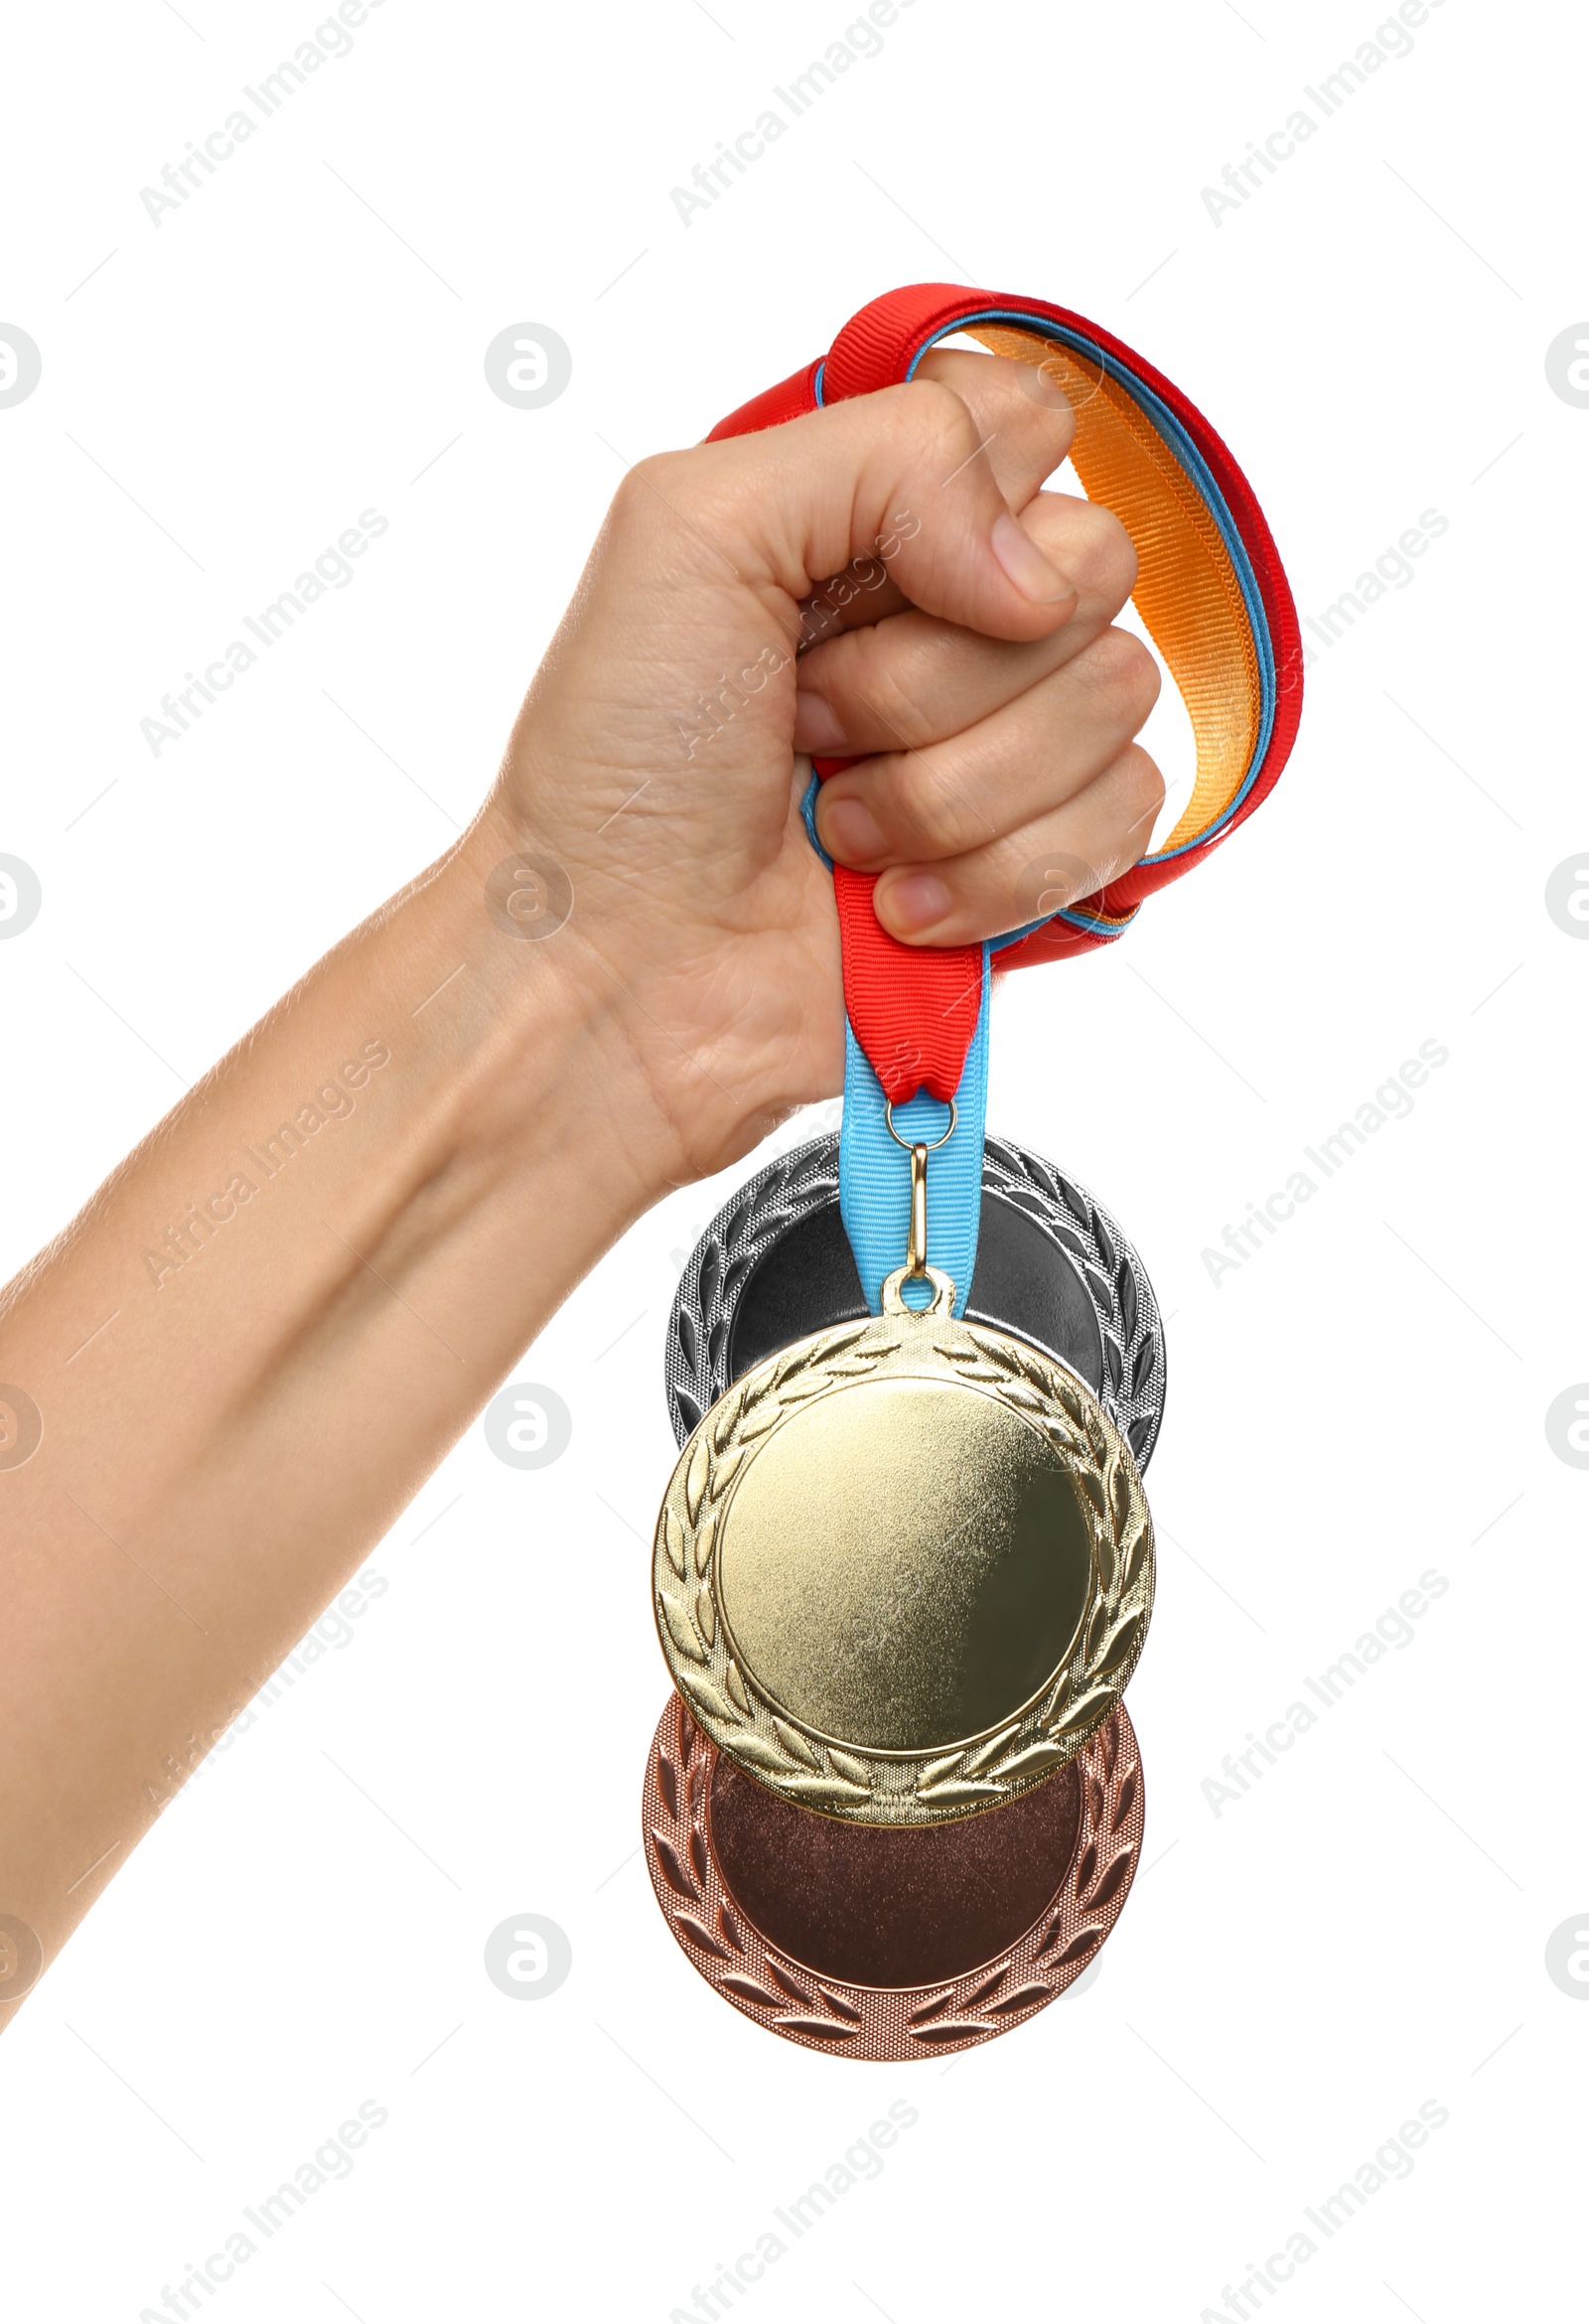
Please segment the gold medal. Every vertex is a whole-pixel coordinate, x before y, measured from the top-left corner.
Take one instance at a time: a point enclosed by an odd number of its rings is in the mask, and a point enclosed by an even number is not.
[[[1148,1510],[1131,1450],[1088,1388],[1065,1367],[1001,1331],[955,1320],[949,1279],[926,1265],[926,1147],[914,1146],[910,1256],[885,1284],[880,1317],[817,1332],[756,1366],[707,1412],[680,1452],[657,1522],[652,1570],[659,1637],[674,1681],[709,1738],[736,1764],[790,1801],[849,1820],[895,1825],[936,1823],[1011,1800],[1070,1760],[1115,1704],[1139,1657],[1151,1609],[1155,1565]],[[914,1310],[903,1297],[907,1280],[931,1284],[931,1303]]]

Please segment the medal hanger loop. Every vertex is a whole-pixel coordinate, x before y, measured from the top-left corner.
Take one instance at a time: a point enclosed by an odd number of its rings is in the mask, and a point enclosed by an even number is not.
[[[927,1262],[928,1240],[927,1218],[927,1165],[929,1153],[945,1144],[953,1134],[957,1118],[956,1106],[952,1097],[949,1102],[949,1122],[939,1137],[931,1143],[904,1139],[894,1125],[892,1100],[885,1105],[885,1118],[890,1135],[910,1153],[911,1179],[910,1215],[905,1278],[919,1282],[933,1273]]]
[[[911,1149],[911,1198],[907,1263],[907,1273],[913,1280],[925,1277],[927,1262],[927,1212],[926,1197],[928,1148],[923,1144],[914,1144]]]

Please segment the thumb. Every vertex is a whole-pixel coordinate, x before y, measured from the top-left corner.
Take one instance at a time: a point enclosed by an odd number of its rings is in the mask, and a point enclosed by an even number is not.
[[[1074,613],[1078,594],[1011,513],[997,484],[971,411],[957,393],[935,380],[923,379],[852,399],[754,435],[711,443],[644,465],[669,473],[658,489],[757,597],[778,596],[785,621],[817,584],[858,560],[881,561],[900,590],[922,611],[992,637],[1024,642],[1050,635]],[[1054,465],[1064,458],[1070,439],[1070,412],[1061,405],[1053,412]]]

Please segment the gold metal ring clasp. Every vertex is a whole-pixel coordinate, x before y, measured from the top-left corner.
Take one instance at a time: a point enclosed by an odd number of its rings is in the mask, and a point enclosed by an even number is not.
[[[955,1130],[957,1118],[955,1101],[951,1098],[948,1102],[949,1108],[949,1118],[947,1126],[939,1138],[925,1143],[924,1150],[928,1152],[937,1150],[948,1142]],[[890,1133],[897,1143],[908,1150],[918,1142],[901,1135],[895,1125],[893,1100],[885,1103],[885,1120]]]

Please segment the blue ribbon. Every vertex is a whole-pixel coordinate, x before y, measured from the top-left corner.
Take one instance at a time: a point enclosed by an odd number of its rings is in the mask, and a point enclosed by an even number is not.
[[[991,956],[1055,920],[1080,930],[1115,936],[1119,928],[1079,904],[1033,922],[983,944],[981,996],[976,1027],[955,1098],[957,1117],[953,1134],[929,1164],[928,1262],[953,1279],[955,1314],[963,1313],[974,1273],[979,1222],[987,1087]],[[1229,554],[1249,621],[1260,674],[1260,714],[1254,748],[1241,784],[1218,819],[1194,838],[1147,860],[1161,862],[1217,836],[1245,800],[1268,748],[1276,711],[1277,673],[1267,618],[1250,558],[1219,486],[1182,423],[1145,382],[1085,336],[1019,310],[995,308],[959,316],[936,336],[946,337],[980,323],[1007,323],[1062,344],[1107,370],[1128,392],[1174,455],[1211,514]],[[841,1210],[870,1309],[880,1313],[882,1282],[906,1257],[910,1201],[910,1157],[888,1131],[882,1086],[846,1018],[846,1066],[839,1165]],[[931,1143],[944,1127],[942,1103],[922,1092],[894,1109],[901,1135]],[[816,836],[813,805],[819,786],[814,773],[801,807],[812,844],[832,868]],[[926,1305],[932,1287],[920,1283],[905,1290],[911,1305]],[[815,380],[816,400],[822,402],[822,373]]]

